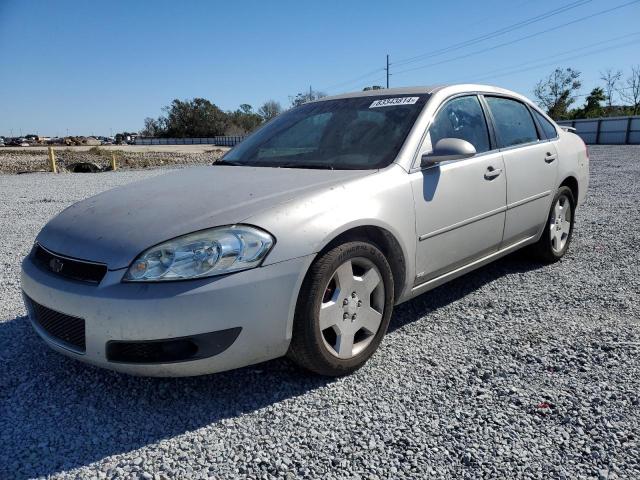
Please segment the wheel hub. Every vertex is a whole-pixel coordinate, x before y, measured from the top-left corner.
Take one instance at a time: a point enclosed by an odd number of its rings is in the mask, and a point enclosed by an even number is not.
[[[356,292],[353,292],[350,296],[345,298],[343,302],[343,320],[349,320],[354,321],[357,319],[357,315],[362,305],[362,302]]]

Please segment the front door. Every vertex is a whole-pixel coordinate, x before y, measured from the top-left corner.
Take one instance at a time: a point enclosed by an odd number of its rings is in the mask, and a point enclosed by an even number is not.
[[[478,97],[473,94],[449,100],[440,108],[427,134],[421,153],[425,153],[442,138],[461,138],[473,144],[477,153],[473,158],[441,163],[411,174],[416,216],[417,244],[415,285],[425,282],[496,251],[502,239],[506,205],[506,178],[502,154],[491,146],[486,119]]]

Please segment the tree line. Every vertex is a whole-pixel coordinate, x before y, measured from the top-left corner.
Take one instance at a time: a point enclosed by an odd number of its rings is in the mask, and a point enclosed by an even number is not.
[[[189,100],[174,99],[169,105],[162,108],[163,113],[157,118],[147,117],[144,121],[144,128],[140,131],[140,135],[145,136],[167,138],[192,138],[209,137],[225,135],[244,135],[254,130],[259,126],[275,117],[283,111],[281,104],[274,100],[265,101],[256,111],[250,104],[242,104],[234,111],[224,111],[210,101],[204,98],[194,98]],[[324,97],[324,93],[311,89],[307,92],[302,92],[290,97],[290,108]]]
[[[601,85],[593,88],[584,100],[582,105],[578,106],[579,91],[582,86],[580,72],[572,68],[558,68],[537,83],[534,89],[534,95],[539,103],[554,120],[615,116],[636,115],[640,114],[640,66],[634,66],[625,78],[622,71],[609,69],[600,74]],[[265,101],[256,111],[250,104],[241,104],[235,111],[224,111],[206,98],[194,98],[189,100],[174,99],[170,104],[162,109],[163,113],[158,118],[146,118],[140,135],[155,137],[169,137],[188,138],[209,137],[225,135],[245,135],[284,111],[280,103],[274,100]],[[289,97],[290,108],[324,97],[324,93],[312,89]],[[380,85],[365,87],[364,91],[382,89]]]
[[[579,97],[578,92],[582,85],[580,78],[580,72],[572,68],[557,68],[547,77],[539,81],[534,88],[534,95],[540,104],[554,120],[560,120],[617,116],[636,115],[640,114],[640,66],[633,66],[626,78],[620,70],[608,69],[600,73],[600,80],[602,84],[592,89],[585,99],[583,105],[576,107]]]

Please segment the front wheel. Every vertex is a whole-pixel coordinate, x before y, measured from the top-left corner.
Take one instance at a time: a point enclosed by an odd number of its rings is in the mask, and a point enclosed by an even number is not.
[[[538,242],[532,245],[532,252],[541,260],[548,263],[554,262],[563,257],[567,250],[571,241],[574,226],[575,208],[575,200],[572,191],[567,187],[561,187],[557,192],[553,200],[546,225],[542,235]]]
[[[394,303],[394,289],[392,273],[387,260],[376,246],[364,242],[350,242],[339,246],[322,255],[311,267],[300,291],[294,320],[293,335],[288,355],[299,365],[320,375],[337,376],[350,373],[361,367],[376,350],[387,330]]]

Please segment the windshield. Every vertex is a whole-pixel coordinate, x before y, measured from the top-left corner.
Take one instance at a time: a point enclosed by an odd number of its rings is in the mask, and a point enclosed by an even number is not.
[[[225,155],[219,163],[224,164],[270,167],[348,169],[377,169],[389,165],[397,155],[428,96],[415,95],[372,96],[321,101],[306,104],[283,113],[250,136]]]

